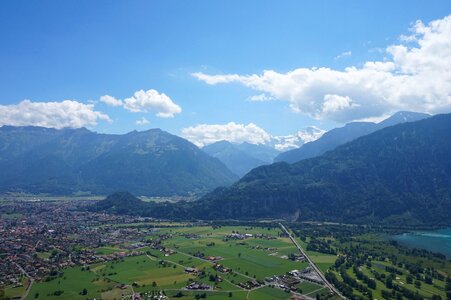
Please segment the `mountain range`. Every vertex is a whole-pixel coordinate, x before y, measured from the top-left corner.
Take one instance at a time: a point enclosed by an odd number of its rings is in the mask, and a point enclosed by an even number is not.
[[[223,185],[229,185],[238,178],[218,160],[208,155],[193,144],[179,137],[157,129],[140,132],[135,131],[122,135],[100,134],[84,129],[63,129],[59,130],[39,127],[20,127],[2,126],[0,132],[0,192],[18,192],[64,194],[83,193],[106,194],[119,190],[127,190],[137,195],[158,196],[201,194]]]
[[[318,157],[303,160],[293,164],[282,162],[256,168],[230,187],[219,188],[195,202],[165,203],[161,204],[155,203],[144,204],[137,210],[130,208],[121,212],[128,214],[137,214],[165,218],[228,219],[288,218],[294,220],[310,220],[367,224],[414,225],[423,224],[439,226],[451,226],[451,119],[451,114],[435,116],[415,122],[410,122],[387,127],[356,139]],[[90,209],[109,211],[113,204],[121,206],[114,195],[105,202],[100,202]]]
[[[325,133],[319,138],[313,141],[304,144],[299,148],[293,149],[279,154],[274,160],[274,162],[280,162],[282,161],[292,163],[305,159],[319,156],[328,151],[332,150],[341,145],[360,137],[371,133],[389,126],[407,122],[414,122],[431,116],[423,113],[409,112],[402,111],[396,113],[390,117],[378,123],[368,122],[354,122],[346,124],[344,127],[333,129]]]
[[[272,163],[273,160],[280,152],[268,146],[260,144],[252,144],[245,142],[240,144],[236,144],[226,141],[220,141],[203,147],[202,150],[208,154],[219,159],[222,162],[235,174],[240,177],[244,175],[254,168],[263,165]]]

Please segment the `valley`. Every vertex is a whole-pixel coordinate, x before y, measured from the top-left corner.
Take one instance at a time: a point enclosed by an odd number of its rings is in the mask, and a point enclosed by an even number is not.
[[[381,300],[451,300],[451,0],[358,1],[254,0],[177,1],[53,0],[38,1],[4,0],[0,6],[0,300]]]
[[[416,299],[428,299],[433,296],[446,297],[447,279],[451,271],[451,263],[445,256],[422,250],[410,250],[386,239],[386,235],[402,231],[392,228],[370,228],[346,225],[279,222],[270,220],[249,222],[217,221],[176,222],[167,220],[86,212],[84,208],[97,200],[65,199],[30,202],[5,200],[0,201],[1,221],[0,234],[3,241],[0,250],[7,264],[2,264],[1,274],[7,281],[4,290],[6,297],[23,297],[27,299],[190,299],[318,299],[363,298],[388,299],[401,293],[415,295]]]

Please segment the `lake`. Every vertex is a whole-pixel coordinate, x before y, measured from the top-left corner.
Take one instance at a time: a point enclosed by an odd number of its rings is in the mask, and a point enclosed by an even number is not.
[[[449,258],[451,258],[451,228],[446,229],[442,229],[433,231],[429,231],[411,232],[398,235],[391,237],[402,245],[409,247],[425,249],[433,252],[437,252],[441,253],[445,255]]]

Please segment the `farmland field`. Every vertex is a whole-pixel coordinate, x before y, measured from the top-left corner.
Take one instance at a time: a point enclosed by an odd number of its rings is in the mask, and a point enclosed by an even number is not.
[[[210,299],[289,299],[291,293],[264,281],[268,277],[284,275],[291,270],[303,270],[309,265],[305,262],[292,260],[288,257],[299,252],[279,228],[272,228],[237,226],[214,227],[210,226],[186,226],[185,224],[165,223],[145,239],[145,246],[132,256],[126,255],[133,252],[126,249],[132,243],[104,246],[92,250],[98,255],[106,256],[127,253],[121,258],[80,267],[67,268],[56,278],[34,284],[26,299],[91,299],[95,298],[108,299],[132,298],[133,293],[140,293],[144,299],[152,299],[151,296],[163,292],[170,298],[191,299],[206,296]],[[189,290],[186,286],[193,284],[201,284],[209,288]],[[128,224],[121,224],[121,228],[126,228]],[[140,224],[130,224],[131,228]],[[187,272],[190,267],[195,272]]]
[[[104,244],[97,248],[86,249],[104,260],[82,266],[66,268],[56,276],[34,283],[26,299],[131,299],[133,295],[141,294],[142,299],[156,299],[163,296],[172,299],[200,299],[206,297],[210,299],[289,299],[294,295],[303,295],[310,298],[339,299],[338,295],[333,295],[318,278],[310,277],[313,271],[295,246],[279,227],[249,226],[192,225],[187,223],[163,222],[121,224],[112,230],[140,230],[144,232],[139,239],[118,242],[114,244]],[[297,228],[292,224],[296,239],[313,262],[340,291],[363,299],[400,297],[401,293],[429,299],[437,296],[446,297],[447,281],[451,263],[440,256],[429,253],[412,251],[387,242],[379,232],[369,233],[367,229],[343,227],[320,227],[303,225]],[[25,287],[20,287],[6,289],[6,296],[24,295]],[[49,251],[37,254],[42,258],[49,259]],[[421,265],[414,263],[418,258],[421,254]]]

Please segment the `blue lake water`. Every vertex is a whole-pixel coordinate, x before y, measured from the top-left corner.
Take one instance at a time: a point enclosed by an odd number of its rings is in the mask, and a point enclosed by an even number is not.
[[[406,233],[399,235],[391,237],[396,241],[405,246],[409,247],[425,249],[433,252],[437,252],[441,253],[445,255],[449,258],[451,258],[451,228],[446,229],[442,229],[433,231],[423,231]]]

